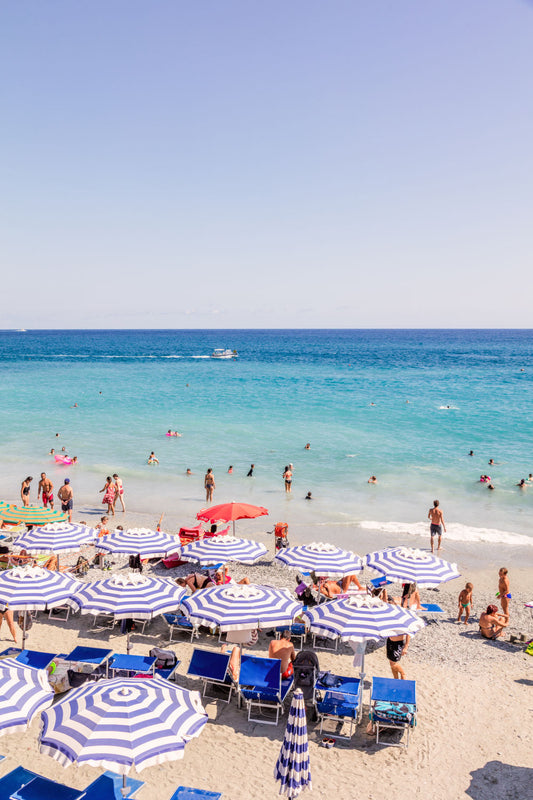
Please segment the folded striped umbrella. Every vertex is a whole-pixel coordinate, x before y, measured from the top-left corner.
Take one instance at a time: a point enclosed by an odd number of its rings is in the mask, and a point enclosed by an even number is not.
[[[312,790],[312,785],[309,759],[306,714],[303,693],[301,689],[297,689],[294,693],[288,717],[287,725],[279,756],[275,767],[274,774],[275,779],[280,781],[280,795],[284,794],[289,798],[297,798],[303,790],[308,789]]]
[[[338,579],[363,569],[362,559],[353,552],[344,550],[328,543],[318,542],[313,542],[309,544],[285,548],[276,554],[276,559],[290,567],[309,572],[314,571],[317,576]]]
[[[331,638],[339,637],[345,641],[361,642],[371,640],[375,641],[391,636],[415,633],[423,628],[425,624],[417,614],[400,606],[384,602],[376,597],[352,595],[348,597],[334,600],[306,610],[305,615],[309,619],[310,629],[315,634]]]
[[[66,604],[72,605],[71,598],[81,584],[79,580],[63,573],[50,571],[41,567],[16,567],[12,569],[0,572],[0,611],[4,611],[8,608],[13,611],[20,611],[43,610]],[[24,649],[26,616],[24,613],[23,639],[22,644]]]
[[[23,549],[32,554],[51,552],[60,553],[75,552],[84,544],[93,544],[97,537],[98,531],[92,527],[65,522],[59,522],[36,527],[18,536],[13,543],[13,547],[19,550]]]
[[[43,725],[40,737],[40,751],[52,757],[64,766],[74,763],[110,769],[123,775],[123,784],[126,789],[126,776],[134,765],[138,772],[147,767],[183,758],[185,746],[189,741],[200,735],[208,719],[198,692],[183,689],[157,676],[152,679],[112,679],[86,684],[70,692],[42,714]]]
[[[437,586],[444,582],[460,577],[456,564],[452,564],[430,553],[417,549],[405,547],[394,547],[371,553],[366,556],[366,562],[368,566],[385,576],[389,581],[402,581],[412,583],[417,583],[420,588],[429,588]]]
[[[196,561],[203,565],[218,563],[226,563],[230,560],[246,564],[253,564],[262,556],[267,554],[267,549],[264,545],[251,540],[237,538],[233,536],[223,535],[196,541],[184,546],[181,553],[182,558],[188,561]]]
[[[11,658],[0,660],[0,737],[7,733],[25,731],[35,715],[52,704],[54,692],[49,683],[46,671],[41,669],[36,669]]]
[[[103,551],[111,553],[130,555],[139,555],[143,558],[162,558],[180,551],[181,545],[180,538],[160,531],[154,531],[144,528],[136,528],[123,531],[117,530],[100,539],[97,547]]]
[[[215,586],[200,590],[183,600],[182,605],[188,617],[197,625],[218,626],[222,632],[237,630],[249,630],[257,628],[271,628],[292,623],[294,617],[302,611],[302,605],[294,599],[290,591],[262,585],[253,585],[227,584],[220,586]]]
[[[68,515],[60,511],[48,509],[40,506],[36,506],[20,507],[3,502],[0,502],[0,517],[4,522],[15,523],[22,522],[33,525],[43,525],[50,522],[59,522],[67,519]]]

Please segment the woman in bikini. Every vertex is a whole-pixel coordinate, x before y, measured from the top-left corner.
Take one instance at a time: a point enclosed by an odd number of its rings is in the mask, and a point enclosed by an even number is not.
[[[487,607],[486,611],[481,614],[479,620],[479,629],[482,636],[487,639],[494,640],[498,638],[502,635],[503,631],[508,624],[508,616],[497,612],[497,606],[492,604]]]
[[[206,502],[211,502],[213,497],[213,491],[215,487],[215,481],[213,473],[212,468],[208,468],[206,474],[204,478],[204,485],[206,492]]]
[[[113,476],[114,481],[115,497],[113,505],[113,510],[115,507],[117,499],[119,499],[121,503],[123,512],[126,512],[124,498],[124,492],[123,485],[122,481],[116,473]]]

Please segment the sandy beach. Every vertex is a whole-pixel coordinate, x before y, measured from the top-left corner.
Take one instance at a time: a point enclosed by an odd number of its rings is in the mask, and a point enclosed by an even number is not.
[[[417,681],[419,717],[408,750],[378,745],[365,733],[371,676],[391,676],[383,643],[368,646],[365,667],[366,675],[362,721],[350,743],[339,742],[330,750],[320,746],[319,726],[309,725],[310,753],[314,798],[363,796],[375,800],[435,796],[441,798],[473,797],[478,799],[526,797],[533,775],[530,763],[532,731],[530,702],[532,661],[521,645],[506,641],[490,642],[478,636],[477,616],[495,596],[498,570],[462,568],[463,577],[435,590],[422,590],[422,601],[437,602],[446,610],[441,622],[427,625],[413,640],[404,664],[408,678]],[[244,708],[211,700],[204,701],[210,719],[201,736],[186,746],[184,760],[146,769],[139,776],[145,783],[137,797],[166,800],[180,784],[221,792],[226,800],[239,800],[256,796],[273,799],[279,792],[272,775],[285,729],[286,714],[277,727],[248,722]],[[65,652],[79,644],[112,647],[115,652],[125,652],[126,641],[116,628],[111,632],[90,633],[90,617],[74,615],[65,623],[40,613],[30,632],[26,645],[32,649]],[[25,734],[3,736],[0,751],[6,758],[0,765],[0,775],[19,764],[80,789],[99,776],[98,769],[71,767],[66,770],[38,751],[39,722],[37,718]],[[533,620],[523,604],[531,600],[529,571],[515,566],[509,569],[513,596],[509,634],[533,634]],[[270,536],[269,556],[252,567],[234,566],[231,571],[235,579],[247,574],[253,582],[293,587],[294,573],[273,560],[273,542]],[[186,676],[191,653],[195,646],[219,650],[218,638],[203,634],[192,644],[182,638],[170,645],[180,661],[176,682],[186,688],[200,690],[200,682]],[[144,634],[132,633],[132,653],[147,655],[152,646],[166,646],[169,629],[160,617],[148,625]],[[320,668],[353,676],[352,651],[342,645],[338,653],[319,651]],[[457,597],[465,578],[474,584],[473,614],[469,626],[453,624],[457,614]],[[270,639],[263,633],[251,652],[266,656]],[[130,528],[141,523],[138,516],[117,514],[116,521]],[[147,569],[164,576],[183,574],[187,566],[168,571],[161,564]],[[127,570],[126,559],[113,556],[113,570]],[[87,579],[107,578],[110,573],[91,568]],[[3,625],[0,638],[4,648],[9,646],[8,629]],[[88,517],[89,508],[74,516],[79,519]],[[255,537],[269,543],[264,534]],[[374,576],[366,570],[365,581]]]

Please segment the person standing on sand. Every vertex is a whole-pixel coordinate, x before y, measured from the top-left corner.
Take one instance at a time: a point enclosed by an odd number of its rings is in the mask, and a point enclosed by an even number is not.
[[[22,481],[21,486],[21,497],[24,508],[29,506],[29,501],[30,485],[34,477],[29,476],[24,480]]]
[[[41,475],[41,479],[38,486],[38,500],[42,491],[42,499],[44,508],[47,508],[47,504],[50,503],[50,509],[53,510],[54,508],[53,485],[52,481],[46,476],[46,473],[42,472]]]
[[[123,496],[124,492],[122,480],[119,478],[118,474],[114,473],[113,475],[115,492],[115,500],[113,506],[113,511],[116,504],[117,499],[119,499],[121,503],[123,512],[127,511],[126,510]]]
[[[58,496],[62,503],[62,509],[63,513],[68,513],[68,521],[72,523],[73,495],[73,491],[70,485],[70,479],[65,477],[64,484],[60,488],[58,492]]]
[[[511,598],[509,577],[507,568],[500,568],[499,573],[499,590],[497,594],[499,598],[503,614],[509,619],[509,601]]]
[[[395,679],[405,679],[405,672],[400,663],[402,656],[406,654],[409,646],[410,636],[407,634],[388,637],[386,641],[386,650],[392,673]]]
[[[443,513],[439,506],[439,500],[434,500],[433,507],[428,510],[428,519],[430,519],[431,552],[434,553],[434,536],[437,535],[438,539],[437,550],[441,550],[441,545],[442,531],[446,532],[446,527],[444,522]]]
[[[107,514],[115,514],[114,508],[115,498],[115,486],[111,477],[112,476],[107,476],[105,485],[101,491],[100,489],[100,493],[104,493],[102,504],[107,504],[108,508]]]
[[[215,481],[213,473],[212,468],[208,468],[206,474],[204,478],[204,485],[206,492],[206,502],[212,502],[214,488],[216,488]]]

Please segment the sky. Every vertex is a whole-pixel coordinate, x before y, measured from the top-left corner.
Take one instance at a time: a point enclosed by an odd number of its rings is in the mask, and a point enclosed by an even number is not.
[[[522,0],[294,0],[90,0],[28,0],[0,3],[0,254],[3,296],[0,328],[206,328],[533,327],[533,3]]]

